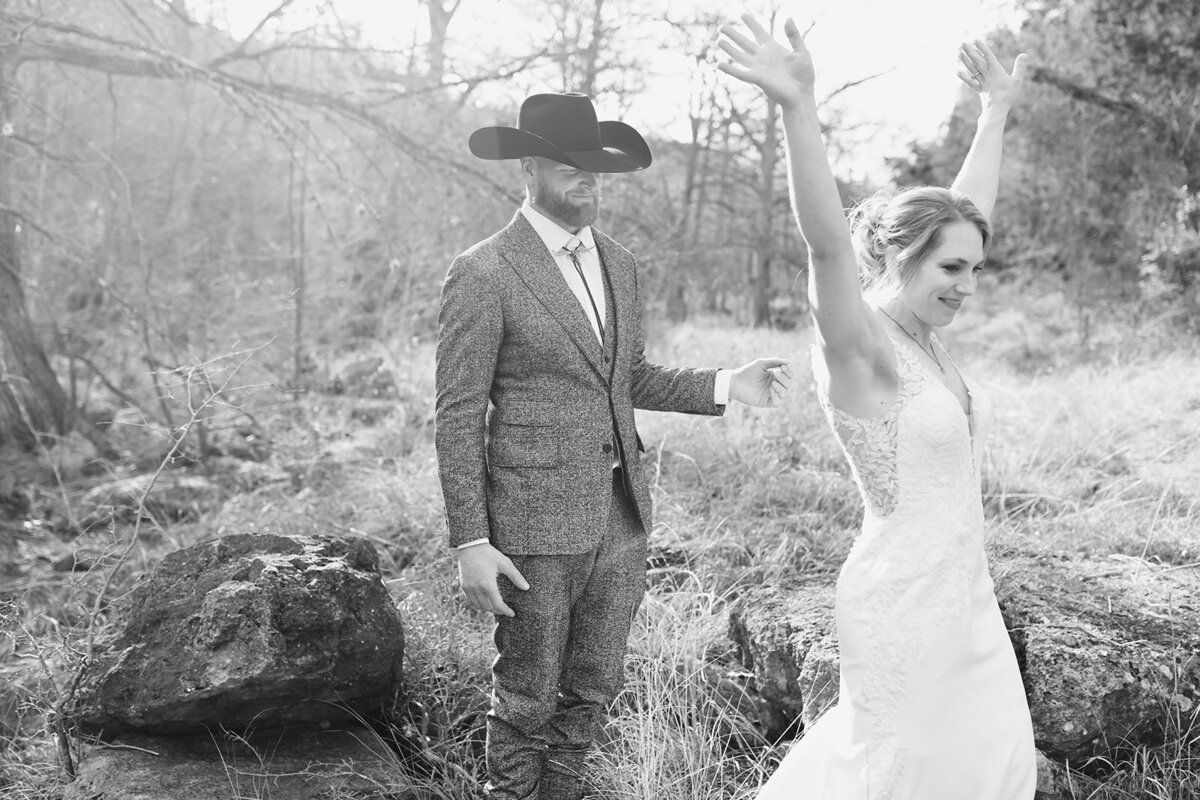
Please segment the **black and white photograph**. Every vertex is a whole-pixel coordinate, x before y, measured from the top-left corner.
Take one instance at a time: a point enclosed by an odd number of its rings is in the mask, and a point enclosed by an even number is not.
[[[0,0],[0,798],[7,800],[1200,800],[1200,4],[1190,0],[433,0]]]

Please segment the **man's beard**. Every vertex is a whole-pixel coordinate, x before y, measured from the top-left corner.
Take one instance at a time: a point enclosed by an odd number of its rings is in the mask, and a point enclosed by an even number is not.
[[[573,228],[580,228],[594,224],[598,217],[600,198],[600,189],[598,185],[592,189],[592,202],[582,206],[574,204],[566,197],[566,193],[555,194],[539,179],[533,204],[547,214]]]

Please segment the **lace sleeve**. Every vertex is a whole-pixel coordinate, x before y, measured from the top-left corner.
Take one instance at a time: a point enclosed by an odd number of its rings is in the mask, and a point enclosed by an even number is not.
[[[912,363],[913,356],[904,348],[896,347],[899,386],[895,403],[884,415],[874,418],[857,417],[835,407],[830,398],[828,368],[820,349],[814,345],[812,349],[813,372],[819,401],[846,455],[868,510],[878,517],[885,517],[895,509],[899,495],[897,464],[897,426],[900,413],[906,401],[919,390],[919,365]]]

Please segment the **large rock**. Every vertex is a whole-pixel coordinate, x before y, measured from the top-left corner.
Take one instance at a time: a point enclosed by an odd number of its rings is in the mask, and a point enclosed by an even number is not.
[[[997,591],[1029,697],[1037,747],[1052,758],[1078,765],[1092,756],[1114,757],[1121,746],[1156,742],[1171,714],[1191,711],[1200,700],[1200,601],[1200,578],[1195,570],[1158,566],[1136,559],[1092,558],[1061,559],[1020,556],[996,563]],[[821,578],[779,586],[761,586],[747,592],[731,615],[730,633],[745,667],[753,671],[766,735],[775,738],[798,720],[807,725],[837,698],[837,657],[833,618],[833,584]]]
[[[1024,676],[1038,746],[1053,757],[1079,764],[1094,756],[1111,756],[1118,746],[1158,742],[1170,715],[1182,712],[1186,717],[1200,700],[1200,576],[1195,569],[1182,569],[1124,557],[1070,559],[1017,557],[998,565],[997,591]]]
[[[260,534],[228,536],[169,554],[149,577],[136,586],[119,607],[114,633],[101,644],[82,681],[73,716],[84,731],[108,736],[127,729],[172,734],[221,727],[236,729],[253,724],[259,728],[296,721],[344,720],[348,708],[370,713],[392,695],[400,676],[403,647],[402,622],[382,583],[373,546],[363,539],[325,536],[288,537]]]
[[[289,800],[328,800],[332,798],[404,797],[389,746],[366,728],[342,730],[253,733],[245,736],[211,735],[161,737],[134,734],[121,736],[115,747],[86,747],[75,780],[67,786],[62,800],[228,800],[232,798],[285,798]]]
[[[785,734],[797,720],[809,725],[838,697],[838,661],[833,615],[834,598],[832,577],[825,576],[786,586],[761,585],[748,593],[731,613],[729,630],[744,667],[753,671],[758,694],[762,698],[758,716],[768,739],[774,740]]]
[[[347,394],[362,397],[395,397],[398,387],[394,374],[386,366],[382,357],[367,357],[343,365],[337,372],[330,388],[336,394]]]

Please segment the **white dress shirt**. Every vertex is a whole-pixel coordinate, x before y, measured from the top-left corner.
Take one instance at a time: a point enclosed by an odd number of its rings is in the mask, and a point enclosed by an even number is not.
[[[532,206],[527,198],[520,210],[553,256],[565,282],[580,303],[598,339],[602,342],[601,327],[606,324],[607,313],[603,274],[594,238],[590,226],[584,226],[576,235],[566,230]],[[718,370],[715,377],[714,394],[714,405],[727,405],[732,374],[730,370]],[[573,250],[576,241],[582,243],[582,248],[575,250],[587,283],[586,289],[564,247],[570,246]],[[487,542],[486,537],[459,545],[456,549],[460,550]],[[592,307],[593,301],[600,316],[598,321]],[[588,289],[591,293],[591,301],[588,296]]]
[[[601,330],[607,318],[606,298],[600,260],[590,226],[585,226],[576,234],[570,233],[536,209],[526,200],[520,210],[552,254],[564,280],[581,305],[598,339],[602,342]],[[575,250],[587,283],[585,287],[569,256],[564,248]],[[592,307],[592,301],[601,317],[597,320]],[[576,242],[582,245],[579,249],[575,249]]]

